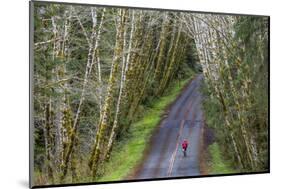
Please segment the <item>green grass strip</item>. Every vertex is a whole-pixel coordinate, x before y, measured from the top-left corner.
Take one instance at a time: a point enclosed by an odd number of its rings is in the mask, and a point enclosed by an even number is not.
[[[192,79],[194,74],[187,79],[182,80],[181,82],[177,82],[171,87],[168,90],[164,96],[160,98],[156,99],[151,108],[147,109],[146,110],[143,117],[138,121],[131,126],[130,131],[130,137],[124,140],[113,150],[111,158],[109,162],[105,166],[104,173],[102,177],[96,181],[113,181],[122,180],[134,171],[135,166],[136,167],[143,157],[145,149],[154,130],[159,123],[163,114],[164,114],[166,107],[174,101],[180,93],[184,86]]]
[[[217,144],[216,142],[209,146],[209,152],[211,156],[211,164],[210,169],[211,169],[209,174],[224,174],[235,173],[235,172],[231,167],[223,158],[220,150],[219,147],[218,142]]]

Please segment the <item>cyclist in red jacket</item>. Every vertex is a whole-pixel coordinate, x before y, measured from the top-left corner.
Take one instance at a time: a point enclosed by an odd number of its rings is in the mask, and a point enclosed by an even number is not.
[[[183,139],[185,140],[182,142],[182,148],[184,156],[186,156],[186,151],[187,149],[189,144],[187,139]]]

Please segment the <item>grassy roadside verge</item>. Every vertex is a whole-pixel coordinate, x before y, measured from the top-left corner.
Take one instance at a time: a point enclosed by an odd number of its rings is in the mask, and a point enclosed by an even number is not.
[[[166,91],[169,91],[162,97],[156,100],[153,103],[152,107],[146,110],[143,117],[138,121],[133,124],[130,129],[131,134],[129,138],[119,143],[113,151],[112,153],[111,160],[105,165],[104,174],[102,177],[97,180],[98,182],[105,181],[112,181],[121,180],[125,178],[134,171],[134,169],[141,160],[144,154],[145,149],[154,130],[156,128],[165,112],[166,107],[172,103],[177,97],[181,91],[186,85],[194,76],[193,72],[188,78],[176,83]]]
[[[208,92],[206,84],[203,84],[201,91],[204,95],[203,106],[204,115],[206,123],[205,128],[204,138],[205,152],[205,156],[207,175],[236,173],[238,172],[233,166],[230,159],[231,155],[229,154],[224,154],[224,142],[223,138],[225,134],[221,128],[224,124],[224,118],[221,112],[220,106],[219,102],[215,99],[210,97],[211,94]]]
[[[220,150],[219,146],[217,142],[215,142],[208,147],[208,151],[211,157],[210,159],[209,166],[209,173],[207,174],[226,174],[235,173],[235,171],[231,168],[230,164],[223,159],[223,156]]]

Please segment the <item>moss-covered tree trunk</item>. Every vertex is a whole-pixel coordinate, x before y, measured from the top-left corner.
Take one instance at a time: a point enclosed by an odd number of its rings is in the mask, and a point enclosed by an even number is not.
[[[131,33],[132,39],[130,36],[129,52],[127,62],[128,66],[126,72],[126,83],[124,87],[124,94],[126,102],[124,105],[125,105],[123,115],[124,116],[128,118],[129,122],[132,120],[132,107],[134,106],[134,102],[138,95],[138,93],[133,94],[132,91],[134,91],[138,90],[138,77],[139,71],[143,65],[142,58],[142,49],[144,33],[145,19],[145,15],[140,12],[137,14],[135,13],[132,21],[134,21],[133,26],[134,31]],[[126,128],[122,128],[126,130],[128,127]],[[131,125],[129,123],[127,126]]]
[[[118,21],[116,37],[116,41],[114,51],[114,55],[112,64],[111,71],[108,84],[106,98],[105,96],[105,101],[103,107],[102,118],[99,124],[99,129],[96,135],[94,144],[89,162],[89,165],[92,171],[92,175],[95,179],[98,168],[100,159],[101,152],[102,153],[101,148],[103,145],[104,140],[106,136],[105,137],[105,132],[108,126],[109,116],[111,111],[111,107],[113,100],[114,86],[116,83],[118,68],[122,60],[124,33],[125,23],[128,11],[125,9],[120,9],[118,12]]]
[[[71,160],[72,155],[75,145],[77,136],[77,130],[78,126],[83,102],[84,102],[86,89],[93,66],[96,60],[94,59],[98,56],[96,55],[99,45],[99,44],[101,32],[100,32],[103,26],[103,22],[105,11],[103,8],[101,20],[99,25],[97,28],[97,13],[95,9],[91,9],[92,17],[92,31],[91,35],[89,39],[89,45],[87,62],[83,82],[81,95],[79,101],[78,107],[75,115],[72,115],[71,111],[70,109],[66,110],[66,117],[69,119],[65,121],[66,126],[69,127],[68,125],[70,124],[71,129],[68,133],[69,140],[67,141],[66,146],[64,149],[64,159],[62,164],[61,165],[62,171],[60,179],[64,180],[68,172],[69,165],[70,159],[72,163],[75,160]],[[73,167],[72,165],[72,169],[73,171]]]
[[[158,91],[158,95],[162,95],[173,72],[175,68],[176,63],[178,58],[179,60],[181,55],[177,53],[180,51],[179,46],[181,36],[182,28],[182,23],[180,20],[179,27],[180,28],[177,28],[177,34],[175,30],[172,35],[174,36],[171,38],[171,42],[170,42],[172,45],[169,50],[168,53],[168,60],[167,58],[168,63],[165,63],[168,65],[166,71],[165,69],[163,73],[163,77],[161,80]],[[174,26],[175,27],[176,29],[176,26]],[[177,24],[176,22],[175,24]],[[175,42],[174,40],[175,38]]]
[[[126,21],[124,24],[124,29],[123,44],[122,63],[121,69],[120,84],[118,97],[116,107],[114,119],[112,128],[110,132],[108,143],[106,148],[105,157],[108,160],[110,158],[110,154],[112,150],[113,145],[117,132],[119,128],[119,121],[118,123],[120,113],[121,103],[123,101],[124,97],[124,87],[126,80],[126,74],[125,70],[127,62],[126,61],[126,51],[125,53],[126,47],[126,40],[127,32]]]
[[[167,40],[166,40],[168,35],[169,17],[168,13],[164,13],[160,36],[159,53],[157,57],[157,61],[155,70],[153,80],[157,82],[159,82],[162,68],[165,55],[165,50],[167,42]]]
[[[52,160],[52,152],[51,154],[52,148],[51,138],[52,138],[51,132],[52,126],[51,119],[51,100],[49,97],[49,101],[45,106],[45,119],[44,132],[45,150],[45,159],[46,169],[48,181],[51,181],[52,184],[54,180],[54,174]]]

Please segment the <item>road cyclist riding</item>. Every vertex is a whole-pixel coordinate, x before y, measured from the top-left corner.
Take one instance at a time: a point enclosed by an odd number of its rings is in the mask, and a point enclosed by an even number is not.
[[[186,157],[186,151],[188,147],[189,144],[187,139],[184,139],[182,143],[182,149],[184,157]]]

